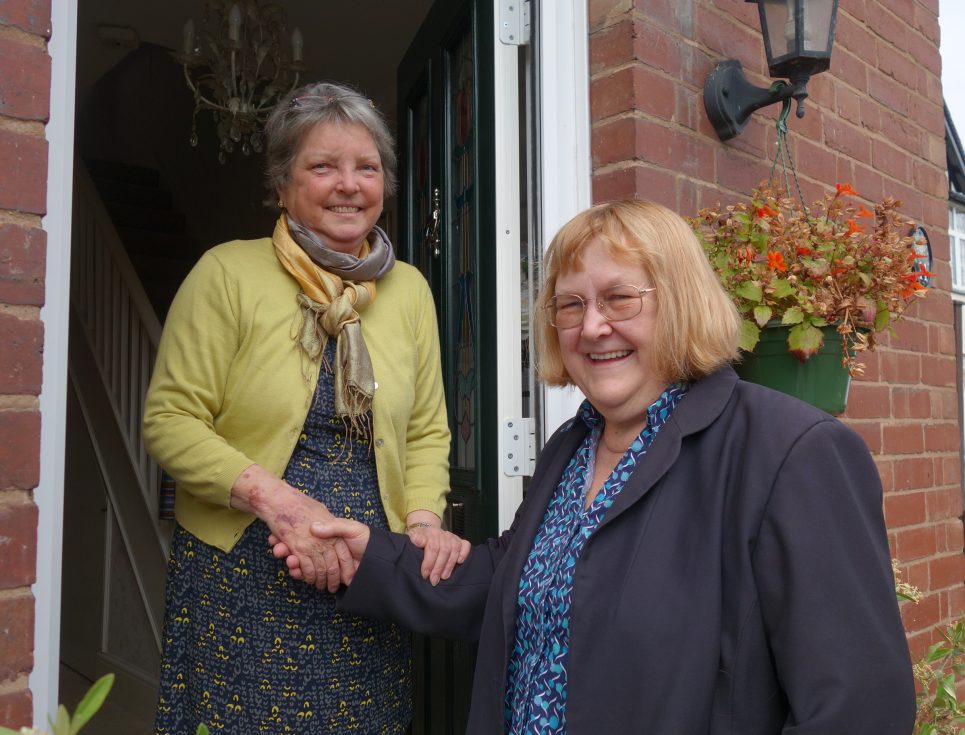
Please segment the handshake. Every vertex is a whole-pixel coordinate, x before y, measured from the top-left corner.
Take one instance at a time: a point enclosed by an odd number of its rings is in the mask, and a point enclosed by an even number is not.
[[[325,520],[312,522],[309,528],[311,538],[296,545],[286,543],[275,533],[270,534],[269,543],[276,558],[283,558],[292,578],[303,581],[318,588],[334,592],[342,585],[350,584],[364,556],[370,536],[370,527],[354,520],[330,516]],[[467,559],[471,549],[468,541],[429,523],[416,522],[409,525],[407,533],[411,542],[424,552],[421,570],[423,578],[433,585],[449,578],[455,567]]]

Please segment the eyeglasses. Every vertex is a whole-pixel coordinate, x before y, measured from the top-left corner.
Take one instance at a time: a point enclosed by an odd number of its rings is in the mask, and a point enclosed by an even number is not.
[[[642,288],[631,285],[617,285],[599,292],[592,301],[603,318],[609,321],[623,321],[636,316],[641,312],[643,296],[648,293],[654,291],[655,287]],[[551,325],[563,329],[576,327],[582,324],[586,311],[588,302],[576,294],[563,294],[552,297],[546,307],[549,313]]]

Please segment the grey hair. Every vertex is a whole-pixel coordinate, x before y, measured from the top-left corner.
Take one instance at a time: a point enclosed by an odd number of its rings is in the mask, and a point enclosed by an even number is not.
[[[395,193],[397,184],[395,142],[384,117],[371,100],[347,85],[330,82],[306,84],[293,91],[292,98],[285,98],[276,105],[265,126],[266,145],[266,185],[273,196],[290,183],[292,166],[306,135],[317,126],[330,123],[361,125],[372,136],[380,156],[384,181],[384,196],[389,197]]]

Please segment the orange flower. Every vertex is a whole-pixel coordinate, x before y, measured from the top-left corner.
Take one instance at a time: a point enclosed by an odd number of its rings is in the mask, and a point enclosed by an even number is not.
[[[859,217],[870,217],[875,216],[873,212],[869,211],[862,205],[856,214]]]
[[[778,270],[784,272],[788,270],[782,253],[772,251],[767,253],[768,263],[768,268],[772,270]]]
[[[777,211],[765,204],[764,206],[756,207],[755,211],[756,215],[759,219],[764,219],[770,217],[776,216],[780,213]]]
[[[798,246],[796,249],[796,253],[798,256],[809,255],[813,254],[813,250],[811,248],[803,246]]]
[[[856,233],[863,233],[866,228],[862,225],[858,225],[853,219],[847,221],[848,227],[848,236],[852,235]]]
[[[838,183],[836,185],[837,195],[849,195],[858,196],[858,193],[855,191],[850,183]]]

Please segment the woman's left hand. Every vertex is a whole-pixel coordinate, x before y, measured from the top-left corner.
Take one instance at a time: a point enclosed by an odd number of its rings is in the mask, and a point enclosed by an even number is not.
[[[412,514],[409,515],[407,533],[412,543],[417,547],[423,549],[424,555],[421,571],[423,578],[435,586],[442,580],[448,579],[457,564],[461,564],[467,559],[472,545],[466,540],[437,526],[438,519],[427,527],[419,525],[413,526]]]

